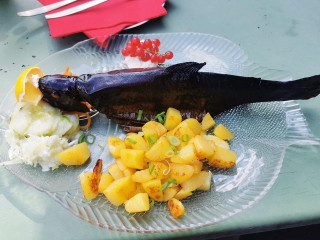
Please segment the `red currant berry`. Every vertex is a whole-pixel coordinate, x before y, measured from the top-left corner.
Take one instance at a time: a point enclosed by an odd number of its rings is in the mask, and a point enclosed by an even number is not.
[[[152,41],[150,39],[146,39],[143,43],[142,45],[144,49],[151,48],[152,46]]]
[[[135,57],[136,55],[136,48],[130,45],[128,46],[126,47],[128,48],[126,48],[129,53],[129,54],[131,57]]]
[[[158,63],[164,63],[166,58],[165,57],[164,55],[159,55],[158,58]]]
[[[158,56],[156,54],[152,54],[150,58],[151,62],[154,63],[158,63]]]
[[[155,45],[154,44],[150,50],[152,53],[158,53],[159,51],[159,50],[158,46]]]
[[[126,47],[132,46],[132,44],[129,40],[129,42],[127,42]]]
[[[154,39],[152,42],[153,44],[159,47],[160,45],[160,40],[158,39]]]
[[[172,51],[169,51],[165,52],[165,55],[166,59],[172,59],[173,58],[173,54]]]
[[[128,50],[126,49],[128,48],[125,48],[121,50],[122,55],[124,56],[128,56],[129,54]]]
[[[150,60],[150,55],[147,53],[143,53],[145,54],[141,57],[140,58],[141,60],[146,62],[146,61]]]
[[[138,47],[137,49],[136,47],[136,55],[140,57],[142,57],[144,54],[144,50],[143,49]]]
[[[134,46],[140,46],[141,45],[140,40],[138,37],[135,37],[131,39],[131,44]]]

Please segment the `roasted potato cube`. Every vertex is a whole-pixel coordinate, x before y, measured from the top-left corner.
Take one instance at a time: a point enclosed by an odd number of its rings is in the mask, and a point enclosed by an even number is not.
[[[147,137],[151,135],[158,139],[164,134],[168,131],[167,130],[161,123],[153,121],[149,121],[142,127],[142,131],[144,135],[144,137],[146,141],[148,140]]]
[[[139,193],[137,194],[125,202],[125,210],[130,213],[132,213],[148,211],[150,207],[149,202],[149,198],[147,193]]]
[[[114,179],[119,179],[124,177],[124,175],[122,171],[120,169],[116,163],[111,164],[108,168],[108,171]]]
[[[167,133],[168,136],[172,135],[178,137],[181,141],[181,145],[183,146],[187,144],[188,142],[185,140],[190,140],[191,138],[195,136],[195,135],[191,128],[186,124],[181,124],[184,122],[182,122],[175,128]],[[184,136],[184,139],[182,139],[182,136]]]
[[[66,165],[81,165],[83,164],[89,159],[90,155],[90,151],[86,142],[82,142],[84,143],[81,143],[66,149],[61,152],[57,154],[57,160],[62,163]]]
[[[214,151],[214,147],[213,146],[207,139],[200,135],[198,135],[194,137],[193,146],[194,144],[196,154],[197,156],[200,160],[205,159],[213,155]]]
[[[121,160],[121,158],[117,159],[116,158],[116,163],[121,171],[123,171],[128,167],[126,166],[125,166]]]
[[[171,162],[176,163],[193,164],[197,162],[198,160],[198,159],[195,152],[194,145],[192,144],[187,144],[186,146],[182,147],[178,154],[174,156],[171,158]]]
[[[185,198],[187,198],[187,197],[192,195],[192,192],[190,191],[186,191],[186,190],[182,188],[174,197],[175,198],[179,200],[181,200]]]
[[[138,134],[136,133],[128,133],[128,134],[124,141],[127,148],[133,149],[146,151],[148,150],[148,146],[144,138]]]
[[[99,193],[102,193],[114,180],[114,179],[109,173],[103,172],[101,176],[101,177],[98,188]]]
[[[145,157],[150,161],[161,161],[167,158],[166,154],[169,149],[170,145],[170,144],[166,137],[161,137],[145,154]]]
[[[142,182],[142,186],[145,191],[150,197],[151,198],[157,201],[162,201],[163,199],[163,193],[161,189],[162,187],[161,180],[157,179],[156,179],[143,183]]]
[[[209,173],[206,171],[202,171],[198,174],[193,175],[190,179],[185,182],[181,184],[182,189],[183,189],[188,192],[191,192],[201,187],[208,179],[208,177]],[[211,178],[210,181],[211,183]]]
[[[98,190],[99,190],[98,188],[101,176],[101,174],[95,175],[94,173],[90,172],[85,172],[87,173],[82,173],[79,175],[80,181],[80,182],[85,199],[89,201],[97,196],[99,192]]]
[[[178,184],[180,184],[186,181],[191,178],[194,172],[194,170],[193,166],[185,164],[171,163],[171,165],[170,178],[175,179]]]
[[[215,152],[208,160],[209,165],[214,167],[221,168],[229,168],[233,167],[236,163],[236,153],[233,151],[216,146],[216,148]]]
[[[229,143],[224,140],[223,140],[216,136],[212,135],[205,135],[204,137],[208,140],[212,142],[214,145],[215,146],[221,147],[222,148],[227,149],[229,150],[230,148]]]
[[[127,168],[124,170],[123,171],[124,176],[132,176],[136,171],[136,169],[131,168]]]
[[[103,192],[103,193],[107,198],[110,202],[116,206],[119,206],[129,199],[135,191],[136,189],[136,183],[132,180],[130,176],[126,177],[125,177],[118,179],[117,179],[108,186]]]
[[[188,118],[181,122],[182,127],[183,126],[186,126],[190,128],[193,132],[195,136],[196,135],[200,134],[201,130],[202,130],[202,126],[201,125],[196,119],[192,118]]]
[[[213,132],[216,136],[224,140],[229,140],[233,138],[234,136],[224,125],[220,124],[216,127],[215,128]]]
[[[164,126],[167,130],[171,130],[173,129],[181,123],[182,119],[182,117],[179,110],[172,108],[168,108],[167,112],[166,113],[166,119],[164,125]]]
[[[204,181],[200,187],[199,186],[198,190],[210,190],[211,185],[212,173],[208,171],[209,172],[205,172],[206,177]]]
[[[198,160],[196,162],[191,165],[194,167],[194,174],[197,174],[201,172],[203,166],[203,162]]]
[[[163,201],[167,201],[174,197],[181,188],[177,186],[173,187],[170,187],[166,188],[163,192]]]
[[[171,214],[175,219],[180,217],[180,216],[184,215],[184,212],[185,210],[183,205],[182,202],[174,198],[173,198],[168,201],[168,207],[170,211]]]
[[[114,137],[108,137],[108,148],[111,155],[115,158],[120,158],[120,153],[121,149],[125,149],[126,148],[125,144],[120,138]]]
[[[152,170],[152,175],[153,175],[155,179],[161,179],[159,180],[166,178],[168,175],[169,168],[168,164],[167,164],[163,162],[155,162],[153,163],[155,166],[153,172]]]
[[[155,177],[153,175],[149,173],[149,169],[144,169],[140,171],[136,171],[132,176],[133,181],[141,183],[143,183],[151,180]]]
[[[207,113],[204,117],[201,124],[202,126],[202,130],[207,130],[213,126],[214,126],[215,122],[213,118],[211,117],[210,113]]]
[[[143,150],[127,149],[123,149],[120,151],[121,159],[122,163],[126,166],[130,168],[141,169],[143,169],[144,153],[144,151]]]

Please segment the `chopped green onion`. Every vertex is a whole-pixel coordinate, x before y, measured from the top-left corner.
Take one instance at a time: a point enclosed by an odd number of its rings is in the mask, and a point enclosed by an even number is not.
[[[79,136],[78,140],[78,144],[79,144],[85,141],[86,136],[87,135],[83,134]]]
[[[140,121],[142,117],[143,110],[139,110],[138,113],[137,120]]]
[[[55,166],[51,168],[51,171],[53,171],[58,168],[59,168],[60,165],[59,164],[55,165]]]
[[[30,136],[27,134],[24,135],[25,138],[29,138]]]
[[[151,199],[150,206],[149,208],[152,208],[153,207],[155,203],[154,199]]]
[[[86,134],[86,138],[85,141],[89,144],[93,144],[95,141],[96,137],[94,135],[90,134],[88,134],[87,136]],[[90,137],[92,141],[89,141],[88,137]]]
[[[95,142],[96,137],[94,135],[90,134],[86,135],[87,134],[83,134],[79,136],[78,140],[78,144],[83,143],[81,142],[86,142],[86,143],[91,145],[92,144]],[[91,139],[91,141],[88,140]]]
[[[189,140],[189,135],[187,134],[185,134],[181,136],[182,143],[183,142],[188,142]]]
[[[155,167],[155,165],[152,161],[149,167],[149,174],[151,175]]]
[[[165,120],[165,112],[162,112],[158,114],[155,116],[156,121],[157,120],[162,124],[164,124]]]
[[[171,145],[176,146],[180,145],[180,141],[178,137],[174,136],[168,136],[168,139]]]
[[[105,149],[102,145],[98,144],[98,145],[103,151]]]
[[[157,139],[152,135],[149,135],[147,138],[147,140],[149,144],[149,150],[151,148],[154,143],[156,143]]]
[[[136,144],[138,142],[132,139],[127,137],[126,140],[131,143],[134,144]]]
[[[166,157],[169,158],[173,157],[175,154],[172,148],[169,148],[165,154]]]
[[[168,186],[169,188],[169,185],[177,181],[175,180],[177,179],[170,179],[164,183],[161,189],[163,192]]]
[[[170,144],[170,149],[173,149],[171,150],[175,153],[173,154],[178,154],[179,152],[176,148],[175,146],[171,145]]]

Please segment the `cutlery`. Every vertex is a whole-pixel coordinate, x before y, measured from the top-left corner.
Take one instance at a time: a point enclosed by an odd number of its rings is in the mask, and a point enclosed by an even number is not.
[[[37,8],[34,9],[21,12],[18,12],[17,15],[22,16],[32,16],[42,14],[53,10],[69,4],[78,0],[64,0],[62,1]]]

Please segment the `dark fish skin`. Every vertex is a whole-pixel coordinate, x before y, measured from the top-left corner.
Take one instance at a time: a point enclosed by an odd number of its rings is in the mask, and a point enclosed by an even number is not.
[[[88,111],[87,107],[80,102],[89,102],[95,109],[113,119],[123,127],[125,131],[138,131],[145,122],[154,119],[155,115],[171,107],[179,109],[184,118],[194,117],[200,121],[207,111],[213,116],[239,105],[250,103],[261,102],[307,99],[317,96],[320,92],[320,75],[314,76],[292,81],[279,81],[263,80],[259,78],[246,77],[206,72],[198,72],[206,63],[185,62],[165,68],[135,69],[119,70],[97,74],[86,74],[74,77],[59,75],[50,75],[40,78],[39,87],[44,96],[43,99],[52,105],[66,111],[77,111],[84,112]],[[137,120],[138,110],[144,110],[141,121]]]

